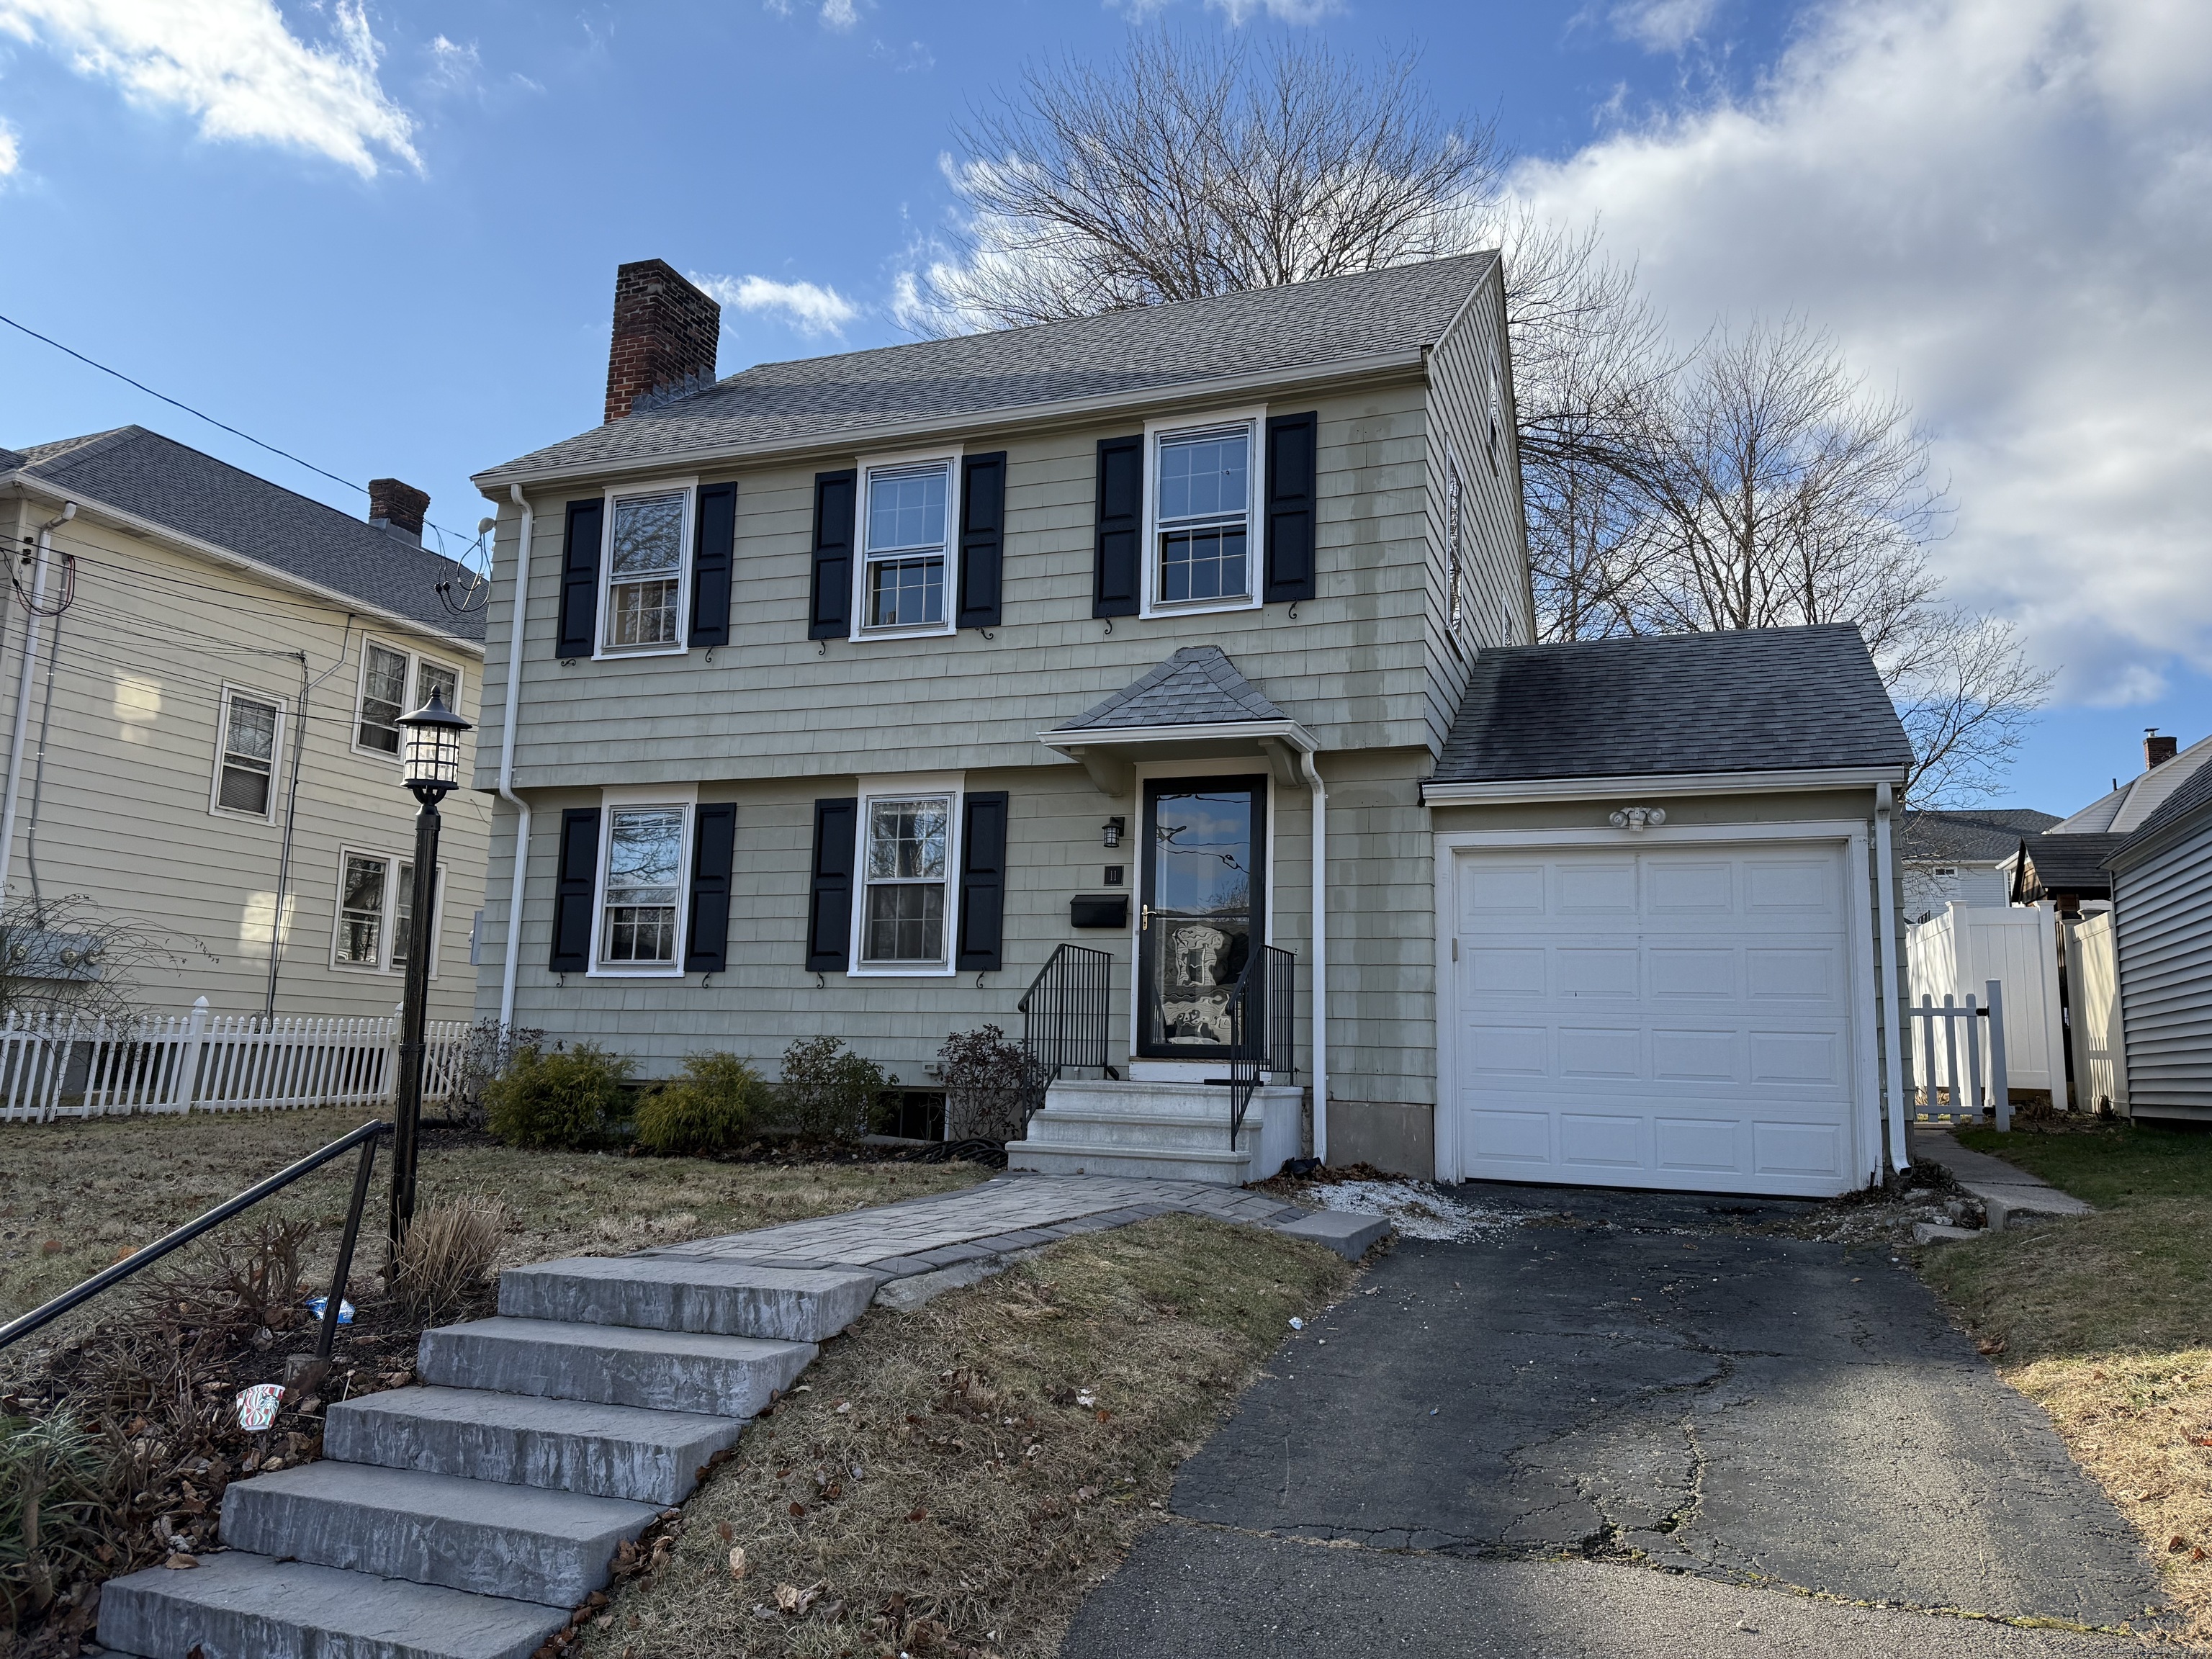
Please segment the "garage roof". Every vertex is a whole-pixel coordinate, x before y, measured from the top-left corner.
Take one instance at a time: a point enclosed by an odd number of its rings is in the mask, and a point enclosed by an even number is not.
[[[1856,626],[1831,625],[1581,641],[1482,651],[1473,667],[1468,690],[1431,781],[1436,783],[1905,767],[1912,760],[1909,742]]]

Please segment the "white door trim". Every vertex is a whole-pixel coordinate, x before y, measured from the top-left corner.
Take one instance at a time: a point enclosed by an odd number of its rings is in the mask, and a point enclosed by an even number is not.
[[[1850,1018],[1855,1074],[1850,1148],[1862,1179],[1878,1175],[1882,1110],[1874,1024],[1873,913],[1868,824],[1859,820],[1816,820],[1771,823],[1668,825],[1638,830],[1608,828],[1438,831],[1433,836],[1437,908],[1435,918],[1437,1103],[1432,1115],[1435,1164],[1438,1182],[1462,1180],[1460,1113],[1447,1105],[1458,1071],[1455,1032],[1457,986],[1454,956],[1457,902],[1457,851],[1573,848],[1620,848],[1707,844],[1760,845],[1779,842],[1823,842],[1840,846],[1845,854],[1846,905],[1856,907],[1859,921],[1845,928],[1852,945]]]

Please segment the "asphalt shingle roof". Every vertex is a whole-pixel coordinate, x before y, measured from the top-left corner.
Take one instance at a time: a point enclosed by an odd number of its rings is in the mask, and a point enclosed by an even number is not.
[[[2186,782],[2165,799],[2136,830],[2121,838],[2123,846],[2115,852],[2129,848],[2161,832],[2178,821],[2212,804],[2212,765],[2201,767]]]
[[[483,638],[483,611],[458,617],[443,608],[435,588],[441,580],[465,586],[471,575],[464,566],[388,532],[143,428],[131,426],[33,447],[9,465],[0,451],[0,472],[22,471],[54,489],[74,493],[368,604],[444,635],[478,642]]]
[[[2061,821],[2057,816],[2029,809],[1986,809],[1967,811],[1909,810],[1905,814],[1900,851],[1905,859],[1998,862],[2015,855],[2022,838],[2042,832]]]
[[[2031,884],[2047,894],[2063,891],[2097,893],[2109,890],[2111,878],[2102,863],[2130,838],[2123,834],[2076,831],[2061,834],[2043,834],[2025,838],[2025,858],[2035,880]]]
[[[1856,627],[1837,624],[1574,642],[1482,651],[1475,660],[1465,698],[1431,781],[1439,783],[1839,768],[1906,767],[1911,757],[1909,743]]]
[[[479,476],[593,471],[677,453],[817,441],[844,432],[988,414],[1091,398],[1141,394],[1231,376],[1315,367],[1434,344],[1498,258],[1484,252],[1397,268],[1060,322],[752,368],[697,392],[528,454]]]
[[[1060,731],[1093,731],[1287,720],[1280,709],[1250,684],[1218,646],[1186,647],[1134,681],[1057,729]]]

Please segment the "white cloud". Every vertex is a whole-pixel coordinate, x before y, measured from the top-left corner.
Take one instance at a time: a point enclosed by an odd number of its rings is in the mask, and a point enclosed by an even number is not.
[[[1223,13],[1232,27],[1240,27],[1255,18],[1262,17],[1290,24],[1313,24],[1343,9],[1342,0],[1204,0],[1207,8]],[[1107,0],[1140,22],[1167,9],[1175,0]]]
[[[78,74],[112,80],[137,104],[194,115],[204,137],[269,143],[321,154],[368,177],[378,173],[380,157],[421,167],[411,143],[413,118],[385,94],[377,76],[380,51],[358,0],[336,0],[330,40],[313,45],[292,34],[271,0],[203,0],[184,6],[169,0],[0,0],[0,31],[65,54]]]
[[[0,120],[0,179],[4,179],[17,170],[20,163],[20,150],[17,137],[12,127],[3,120]]]
[[[481,59],[479,50],[475,43],[458,44],[440,33],[426,47],[430,66],[424,78],[431,91],[440,94],[465,93],[476,89],[480,82]]]
[[[853,28],[858,21],[854,0],[823,0],[820,10],[821,21],[827,27],[842,30]]]
[[[805,282],[781,283],[754,275],[740,278],[692,274],[690,279],[723,306],[746,312],[775,313],[804,335],[842,337],[842,326],[860,316],[860,308],[830,288]]]
[[[1705,30],[1718,9],[1718,0],[1625,0],[1610,13],[1613,31],[1655,52],[1678,52]]]
[[[2212,257],[2212,9],[2199,0],[1830,0],[1812,13],[1755,95],[1711,102],[1519,173],[1517,191],[1541,210],[1580,222],[1597,214],[1613,250],[1638,258],[1645,283],[1687,334],[1719,318],[1796,311],[1832,328],[1880,388],[1896,386],[1936,434],[1936,465],[1951,481],[1957,516],[1937,555],[1956,596],[2015,617],[2069,702],[2152,696],[2176,658],[2212,669],[2212,308],[2202,276]]]

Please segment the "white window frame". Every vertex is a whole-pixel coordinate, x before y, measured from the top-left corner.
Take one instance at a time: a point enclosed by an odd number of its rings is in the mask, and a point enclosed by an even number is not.
[[[222,683],[218,707],[209,809],[211,816],[253,823],[272,823],[276,820],[280,780],[289,731],[289,709],[288,698],[227,681]],[[266,812],[256,813],[222,805],[221,794],[233,700],[240,697],[275,707],[276,714],[270,759],[269,804]]]
[[[1152,419],[1146,423],[1143,477],[1141,614],[1146,617],[1215,614],[1264,608],[1267,405]],[[1247,597],[1167,602],[1158,597],[1161,553],[1158,506],[1161,445],[1164,439],[1210,432],[1240,425],[1249,428],[1247,519]]]
[[[352,751],[398,768],[402,766],[405,747],[403,732],[398,750],[390,752],[362,744],[360,738],[371,647],[379,648],[404,656],[407,662],[401,714],[409,713],[404,699],[414,693],[424,663],[453,674],[454,684],[453,712],[459,713],[465,683],[463,665],[445,657],[418,650],[400,642],[371,635],[364,639],[349,732],[349,745]]]
[[[404,963],[395,963],[392,956],[399,897],[399,869],[413,861],[412,852],[395,854],[352,844],[342,844],[338,853],[328,965],[333,971],[351,975],[393,977],[404,975]],[[380,922],[379,960],[374,966],[340,960],[337,951],[344,926],[345,872],[348,860],[356,858],[383,862],[386,870],[383,911]],[[442,953],[442,921],[450,877],[450,866],[441,860],[436,866],[430,943],[428,978],[439,978],[439,960]]]
[[[696,475],[605,489],[595,611],[592,660],[622,659],[685,654],[690,649],[689,629],[695,557]],[[682,495],[676,612],[676,640],[671,643],[647,646],[616,646],[607,642],[612,616],[612,546],[618,501],[672,494]]]
[[[945,636],[957,634],[960,519],[964,445],[861,457],[856,463],[855,520],[853,534],[853,583],[850,600],[848,638],[854,641]],[[945,465],[947,476],[943,619],[939,623],[887,627],[872,627],[866,625],[870,558],[867,544],[869,486],[872,473],[938,465]]]
[[[681,979],[688,945],[688,919],[697,805],[696,784],[610,787],[601,790],[601,829],[594,879],[592,944],[587,976],[618,979]],[[669,963],[642,964],[603,962],[608,873],[612,848],[612,816],[617,811],[638,808],[672,809],[681,812],[674,939]]]
[[[869,776],[859,778],[848,974],[858,977],[946,978],[957,975],[963,823],[964,799],[964,772]],[[872,802],[939,795],[949,799],[942,965],[915,962],[870,963],[863,957],[869,885],[866,867],[869,825]]]

